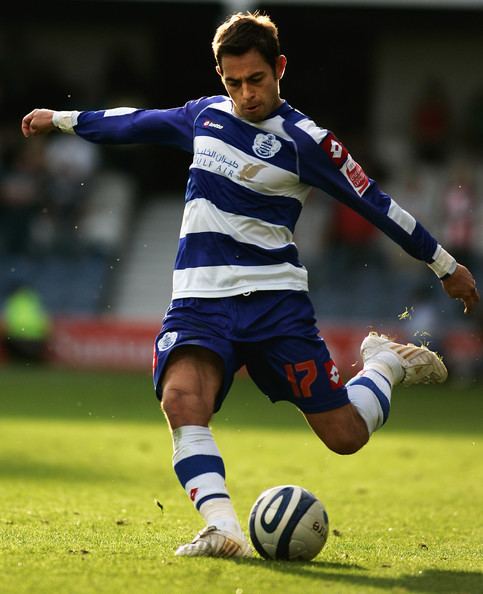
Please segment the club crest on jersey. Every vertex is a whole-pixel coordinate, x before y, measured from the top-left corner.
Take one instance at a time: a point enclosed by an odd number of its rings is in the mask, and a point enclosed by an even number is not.
[[[164,334],[157,344],[158,349],[160,352],[165,351],[172,347],[176,341],[178,336],[178,332],[168,332]]]
[[[264,159],[268,159],[273,157],[281,148],[281,142],[276,138],[274,134],[264,134],[260,133],[256,135],[252,148],[255,154],[260,157]]]

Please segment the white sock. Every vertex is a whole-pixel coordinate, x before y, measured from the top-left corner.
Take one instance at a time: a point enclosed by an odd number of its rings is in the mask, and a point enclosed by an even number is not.
[[[205,520],[207,525],[214,525],[220,529],[236,535],[239,537],[243,537],[242,529],[232,503],[231,499],[221,498],[215,498],[207,501],[200,506],[199,511]]]
[[[221,529],[241,534],[241,529],[227,489],[225,483],[225,467],[219,451],[209,428],[204,426],[189,425],[178,428],[173,431],[173,466],[180,482],[193,503],[209,525],[215,525]]]
[[[404,370],[397,355],[389,350],[382,351],[375,354],[365,362],[363,371],[372,369],[377,371],[389,381],[392,387],[400,383],[404,377]]]
[[[365,422],[370,435],[385,423],[389,415],[391,398],[391,382],[375,368],[365,368],[360,372],[346,384],[349,399]]]

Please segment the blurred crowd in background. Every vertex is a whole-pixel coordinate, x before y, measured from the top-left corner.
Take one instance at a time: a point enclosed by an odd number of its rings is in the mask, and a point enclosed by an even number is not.
[[[3,81],[0,88],[0,303],[4,304],[21,285],[35,289],[51,315],[116,315],[116,292],[121,286],[125,259],[144,238],[133,231],[145,208],[154,199],[181,207],[189,157],[157,147],[108,147],[87,143],[74,136],[57,134],[26,140],[20,134],[20,118],[36,106],[63,109],[92,109],[126,105],[145,107],[173,107],[198,96],[223,92],[214,71],[210,47],[211,35],[222,17],[221,6],[192,4],[193,40],[179,39],[179,30],[191,26],[181,15],[188,5],[127,3],[118,12],[119,24],[105,7],[108,3],[79,2],[77,24],[62,19],[62,14],[34,15],[48,31],[33,36],[35,22],[26,22],[23,31],[6,23],[0,33],[1,49],[14,48],[16,63],[2,50]],[[418,18],[418,13],[394,15],[382,12],[320,9],[304,21],[307,36],[320,16],[320,28],[329,21],[323,54],[306,53],[299,28],[288,27],[292,13],[286,8],[269,5],[265,8],[279,23],[281,39],[290,62],[282,87],[282,97],[336,133],[373,179],[403,207],[423,223],[460,262],[468,266],[483,285],[483,79],[478,71],[461,117],[461,105],[454,105],[446,78],[439,76],[440,67],[420,78],[399,117],[398,152],[381,150],[377,135],[377,72],[370,70],[377,61],[375,35],[387,31],[387,23],[398,22],[402,31],[405,20]],[[302,262],[308,267],[311,292],[320,318],[369,320],[390,319],[407,312],[408,327],[433,334],[435,340],[450,325],[466,325],[481,333],[483,325],[481,313],[463,321],[460,304],[447,300],[431,270],[409,257],[371,225],[333,199],[316,190],[307,202],[295,236]],[[93,41],[104,19],[119,33],[95,48]],[[161,238],[156,252],[148,256],[157,260],[173,254],[177,245],[164,246]],[[471,14],[459,15],[471,30],[475,25]],[[146,14],[133,26],[128,19],[144,10]],[[374,17],[380,18],[381,27],[366,31]],[[167,305],[154,297],[159,316]],[[307,69],[302,67],[310,56],[318,66]],[[86,23],[100,18],[92,30]],[[438,15],[449,26],[449,15]],[[432,15],[420,13],[427,23]],[[354,36],[363,29],[362,40]]]

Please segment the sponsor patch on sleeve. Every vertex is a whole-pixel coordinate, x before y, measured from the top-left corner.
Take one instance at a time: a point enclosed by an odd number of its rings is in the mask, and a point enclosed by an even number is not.
[[[369,186],[369,180],[367,176],[361,166],[349,155],[341,170],[344,175],[357,193],[362,197],[363,194]]]
[[[369,186],[369,180],[362,167],[355,161],[352,158],[342,143],[330,132],[324,139],[321,144],[322,149],[324,150],[331,160],[346,178],[358,195],[361,197]]]

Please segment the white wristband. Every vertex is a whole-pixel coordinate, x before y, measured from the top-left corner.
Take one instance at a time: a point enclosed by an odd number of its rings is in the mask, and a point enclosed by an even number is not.
[[[444,276],[452,274],[456,269],[457,263],[454,257],[445,250],[438,244],[433,256],[433,262],[427,264],[439,278],[443,278]]]
[[[80,112],[78,111],[54,111],[52,119],[52,122],[54,126],[64,133],[75,134],[74,127],[77,123],[78,116]]]

